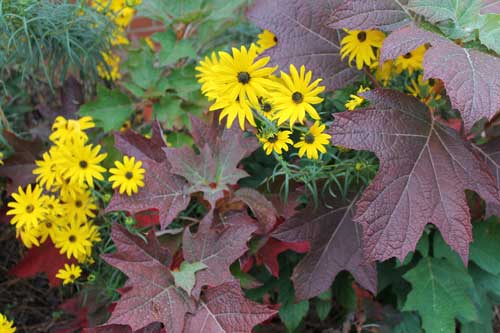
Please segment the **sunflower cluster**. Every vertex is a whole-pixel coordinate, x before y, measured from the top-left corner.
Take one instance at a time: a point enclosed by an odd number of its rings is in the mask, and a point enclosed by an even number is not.
[[[268,67],[270,57],[257,57],[260,53],[271,47],[275,46],[278,41],[270,31],[265,31],[259,35],[258,45],[253,44],[248,48],[244,46],[233,48],[231,53],[225,52],[212,53],[199,63],[197,78],[201,86],[201,91],[209,100],[214,102],[209,111],[221,110],[219,121],[227,117],[227,128],[231,127],[236,118],[242,131],[248,125],[258,128],[258,136],[265,151],[268,155],[274,152],[279,155],[284,151],[288,151],[291,144],[298,149],[299,157],[306,156],[311,159],[319,159],[318,152],[325,153],[330,135],[324,133],[326,126],[320,123],[320,117],[314,106],[320,104],[324,99],[319,96],[326,88],[320,85],[322,79],[313,80],[313,74],[302,65],[299,69],[291,63],[288,73],[280,71],[279,76],[274,75],[278,67]],[[291,137],[294,131],[299,132],[300,141],[294,144]],[[314,124],[308,128],[304,127],[308,118]]]
[[[90,6],[99,12],[104,13],[108,18],[114,22],[116,27],[110,39],[111,46],[128,45],[130,42],[127,37],[126,30],[133,18],[136,11],[135,7],[141,4],[142,0],[93,0]],[[119,67],[121,59],[119,55],[112,51],[102,53],[103,62],[97,65],[98,75],[104,79],[113,81],[121,78]]]
[[[92,223],[97,205],[92,193],[96,180],[104,180],[103,173],[106,169],[99,164],[106,158],[106,153],[100,153],[101,146],[89,144],[85,130],[95,127],[91,117],[84,117],[78,120],[68,120],[62,117],[57,117],[53,125],[51,134],[49,138],[53,144],[43,155],[41,160],[36,161],[37,167],[32,171],[36,178],[36,183],[33,187],[30,183],[24,191],[20,186],[17,193],[11,194],[14,200],[8,203],[10,209],[6,215],[12,215],[11,223],[15,225],[17,234],[26,247],[38,246],[49,239],[68,259],[74,258],[80,263],[91,262],[92,248],[93,244],[101,240],[98,228]]]
[[[12,325],[14,325],[13,321],[9,321],[7,317],[1,313],[0,314],[0,332],[3,333],[12,333],[16,332],[16,328]]]

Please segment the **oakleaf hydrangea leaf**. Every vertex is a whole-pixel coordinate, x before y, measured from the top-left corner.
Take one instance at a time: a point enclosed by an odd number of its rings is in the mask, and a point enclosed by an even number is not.
[[[359,30],[378,29],[386,31],[392,31],[408,23],[409,18],[403,6],[407,4],[408,0],[397,1],[391,0],[345,0],[343,4],[334,10],[329,21],[330,28],[341,29],[346,28],[352,30]]]
[[[500,140],[498,138],[490,142],[485,145],[479,146],[474,145],[475,150],[479,153],[479,155],[485,162],[489,167],[496,180],[497,187],[500,188]],[[486,215],[495,215],[500,216],[500,205],[492,202],[486,202]]]
[[[266,234],[272,230],[276,223],[278,215],[278,213],[271,201],[270,201],[262,194],[256,190],[251,188],[240,188],[235,193],[235,199],[238,199],[244,202],[252,211],[255,215],[259,224],[259,234]]]
[[[496,181],[485,162],[480,158],[471,144],[454,130],[443,125],[432,118],[426,106],[413,97],[395,91],[385,90],[375,90],[364,95],[371,103],[370,107],[352,112],[337,113],[330,129],[333,144],[355,149],[374,151],[380,161],[380,168],[372,183],[365,190],[357,205],[355,221],[362,225],[364,254],[368,261],[383,260],[395,256],[401,261],[414,249],[427,223],[432,223],[437,226],[447,243],[467,262],[469,245],[472,240],[472,229],[470,221],[470,214],[464,190],[469,189],[475,191],[488,202],[500,203],[500,196]]]
[[[457,267],[451,264],[445,259],[428,258],[421,259],[417,266],[404,275],[404,278],[412,284],[412,291],[408,294],[407,299],[403,308],[404,311],[418,311],[422,319],[422,326],[426,332],[432,333],[436,332],[447,333],[455,333],[455,317],[460,316],[470,321],[477,319],[477,312],[468,291],[474,287],[473,282],[471,278],[463,267]]]
[[[470,251],[471,253],[470,258],[482,269],[492,274],[496,275],[500,275],[500,258],[497,253],[500,253],[500,220],[491,217],[490,219],[476,223],[473,230],[474,240],[470,247]]]
[[[307,207],[279,226],[272,236],[281,240],[291,242],[309,241],[311,247],[310,251],[295,268],[292,277],[294,283],[297,299],[308,299],[319,295],[330,287],[337,274],[344,270],[349,271],[360,285],[376,294],[377,284],[377,276],[375,264],[364,264],[360,235],[361,228],[353,222],[354,203],[348,204],[337,201],[323,204],[315,210],[311,207]]]
[[[482,24],[479,30],[479,38],[482,44],[500,55],[500,14],[486,14],[483,19]]]
[[[277,45],[267,51],[265,55],[271,56],[271,64],[278,65],[283,69],[288,68],[289,64],[294,64],[297,68],[304,64],[308,70],[312,70],[313,74],[316,78],[323,78],[322,84],[326,86],[327,91],[345,86],[346,82],[354,80],[358,75],[356,70],[348,66],[347,61],[341,62],[340,57],[340,31],[326,27],[333,10],[342,2],[338,0],[317,0],[313,1],[291,0],[256,0],[253,6],[248,12],[247,16],[260,27],[271,31],[277,36]]]
[[[276,314],[276,311],[270,309],[263,305],[249,300],[245,298],[241,290],[238,282],[228,282],[213,288],[209,288],[203,295],[199,305],[194,315],[188,315],[185,328],[184,333],[203,333],[207,332],[214,333],[231,333],[236,332],[247,333],[251,333],[254,326],[270,318]]]
[[[481,6],[480,13],[483,14],[487,14],[491,13],[496,14],[500,14],[500,1],[498,0],[481,0]]]
[[[190,295],[196,281],[195,273],[199,271],[206,268],[207,266],[200,262],[189,263],[187,262],[182,262],[179,271],[171,271],[175,281],[175,284],[179,287],[183,289]]]

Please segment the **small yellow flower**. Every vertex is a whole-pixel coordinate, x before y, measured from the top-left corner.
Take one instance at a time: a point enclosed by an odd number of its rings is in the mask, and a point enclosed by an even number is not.
[[[349,110],[351,111],[356,110],[354,109],[358,107],[366,100],[362,97],[357,95],[351,94],[350,97],[351,99],[345,103],[345,107]],[[364,88],[361,85],[357,92],[357,94],[368,91],[371,89],[368,87]]]
[[[98,75],[102,78],[106,80],[113,81],[117,80],[121,78],[121,73],[119,72],[121,59],[119,55],[111,52],[107,53],[102,52],[101,54],[104,62],[99,63],[97,66]]]
[[[80,193],[77,193],[75,197],[70,197],[66,199],[63,205],[65,209],[67,215],[71,219],[79,220],[83,222],[87,220],[88,216],[90,218],[95,217],[94,211],[97,210],[97,206],[95,205],[93,197],[91,195],[90,191],[87,190]]]
[[[328,145],[331,135],[323,133],[326,127],[324,124],[320,124],[317,120],[314,125],[305,133],[301,135],[301,140],[293,146],[299,148],[298,155],[301,158],[305,153],[308,159],[319,159],[318,151],[322,153],[326,153],[325,145]]]
[[[427,49],[425,45],[418,46],[418,48],[398,57],[395,62],[397,72],[400,73],[406,69],[411,75],[414,71],[423,69],[422,63],[423,61],[424,55]]]
[[[57,274],[56,277],[62,280],[63,280],[63,285],[74,283],[81,275],[82,271],[80,267],[76,265],[72,264],[71,265],[65,264],[64,269],[59,269]]]
[[[375,48],[380,48],[385,37],[383,32],[376,30],[345,30],[347,34],[341,41],[341,59],[343,59],[349,54],[349,65],[355,58],[356,64],[356,68],[361,71],[364,65],[370,66],[377,58],[377,54]]]
[[[1,313],[0,314],[0,333],[12,333],[16,332],[16,328],[12,326],[14,325],[13,321],[9,321],[7,317]]]
[[[123,163],[119,161],[115,161],[116,168],[112,168],[108,171],[113,175],[108,180],[113,183],[111,187],[115,188],[119,187],[119,193],[122,194],[126,192],[128,196],[138,192],[138,188],[144,186],[144,182],[143,182],[145,170],[142,166],[142,161],[135,161],[135,157],[124,156]]]
[[[3,162],[4,157],[4,153],[2,152],[0,152],[0,166],[3,166],[4,164],[4,160]]]
[[[277,44],[278,40],[275,34],[270,31],[266,29],[265,29],[258,35],[258,39],[257,43],[259,47],[259,51],[262,52],[273,47]]]
[[[66,151],[65,164],[66,170],[63,177],[70,179],[70,183],[77,184],[81,188],[85,187],[85,184],[92,188],[94,187],[94,179],[99,180],[104,180],[102,173],[107,170],[99,164],[107,157],[106,153],[100,154],[101,146],[97,145],[95,146],[76,144],[69,147],[68,151]]]
[[[39,223],[44,219],[47,213],[47,210],[44,206],[44,197],[42,193],[42,189],[39,185],[35,185],[32,189],[31,183],[24,192],[21,186],[18,187],[18,193],[13,193],[12,196],[14,200],[8,203],[8,207],[12,208],[6,212],[7,215],[14,215],[11,220],[11,224],[15,224],[17,228],[25,227],[27,232],[38,227]]]
[[[91,117],[87,116],[81,118],[77,120],[70,119],[66,119],[62,116],[58,116],[55,120],[52,129],[52,134],[48,137],[51,141],[57,144],[63,144],[76,142],[83,141],[85,142],[87,140],[87,136],[84,131],[85,130],[95,127],[95,123],[93,121]]]
[[[21,241],[28,249],[33,247],[34,246],[38,247],[40,244],[39,237],[41,237],[42,236],[40,230],[40,225],[36,227],[28,230],[27,231],[26,226],[18,227],[16,227],[16,237],[20,239],[21,239]]]
[[[155,44],[154,43],[151,37],[147,36],[149,37],[145,37],[144,40],[145,42],[152,51],[155,52],[156,50]]]
[[[56,232],[54,243],[56,248],[59,248],[62,255],[64,252],[69,260],[72,256],[78,259],[79,258],[86,257],[88,252],[87,248],[92,246],[92,242],[90,240],[91,233],[92,231],[88,223],[80,223],[80,221],[73,220]]]
[[[33,174],[37,176],[36,180],[40,186],[44,186],[49,191],[51,191],[53,187],[57,182],[57,180],[60,175],[60,169],[61,164],[58,157],[54,158],[50,151],[43,153],[42,160],[38,160],[35,162],[38,167],[33,170]]]
[[[202,85],[201,90],[203,94],[207,97],[209,101],[219,98],[219,94],[217,90],[218,86],[214,82],[218,72],[214,71],[215,66],[219,65],[219,60],[216,53],[212,52],[211,57],[207,56],[199,62],[199,65],[195,69],[198,73],[196,77],[199,83]]]
[[[378,81],[382,82],[382,83],[385,88],[388,84],[390,79],[393,73],[394,61],[392,60],[386,60],[382,65],[382,67],[379,67],[379,63],[377,60],[376,64],[375,73],[375,77]]]
[[[286,130],[284,131],[280,131],[277,133],[270,136],[264,137],[259,137],[260,142],[263,144],[263,148],[268,156],[271,154],[273,150],[278,154],[282,155],[282,150],[288,151],[288,145],[294,143],[289,137],[292,132]]]

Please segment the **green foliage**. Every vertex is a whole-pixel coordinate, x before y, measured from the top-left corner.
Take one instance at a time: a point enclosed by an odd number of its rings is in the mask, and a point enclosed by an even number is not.
[[[208,267],[205,264],[201,262],[187,263],[189,262],[183,262],[180,267],[179,271],[171,271],[174,278],[176,286],[180,287],[186,291],[189,296],[196,282],[196,278],[195,273]]]

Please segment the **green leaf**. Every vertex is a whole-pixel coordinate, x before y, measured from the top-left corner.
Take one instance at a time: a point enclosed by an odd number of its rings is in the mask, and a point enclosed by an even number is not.
[[[156,82],[160,79],[162,71],[154,67],[154,54],[148,49],[139,49],[141,50],[130,51],[128,54],[128,59],[124,64],[124,68],[126,68],[130,74],[133,83],[138,86],[145,90],[149,90],[153,88],[156,84]]]
[[[482,44],[495,52],[500,54],[500,14],[488,14],[481,17],[483,18],[482,25],[479,30],[479,38]]]
[[[470,260],[474,261],[476,264],[484,270],[493,274],[500,274],[500,218],[493,217],[485,221],[475,223],[473,227],[473,241],[470,246]]]
[[[422,332],[419,316],[414,313],[408,312],[404,312],[400,315],[402,316],[401,320],[393,329],[393,333],[418,333]]]
[[[335,279],[332,285],[332,291],[333,297],[337,303],[343,306],[347,311],[351,312],[356,310],[357,303],[356,296],[352,287],[353,278],[348,273],[344,271],[339,274]]]
[[[153,39],[161,44],[161,49],[159,53],[159,61],[161,66],[173,65],[183,58],[196,58],[196,52],[194,49],[191,41],[185,39],[181,40],[176,40],[176,36],[173,30],[168,30],[166,31],[153,34]]]
[[[172,271],[173,277],[174,275],[175,285],[183,289],[190,295],[193,288],[196,282],[195,273],[208,267],[202,262],[189,263],[185,261],[181,264],[179,271]]]
[[[133,114],[135,106],[134,105],[128,96],[117,90],[110,90],[102,86],[97,86],[97,98],[93,101],[82,105],[79,112],[83,116],[91,116],[95,121],[97,126],[102,127],[105,131],[118,130],[123,124]]]
[[[464,264],[459,255],[454,251],[450,247],[444,240],[438,230],[436,230],[433,239],[433,253],[435,258],[442,258],[447,259],[449,263],[455,266],[460,269],[464,269]]]
[[[478,314],[473,302],[467,291],[474,287],[472,280],[464,268],[460,269],[452,264],[446,259],[423,258],[416,267],[404,275],[404,278],[412,284],[412,290],[408,295],[403,311],[418,311],[422,319],[422,325],[426,333],[455,333],[455,318],[459,316],[469,321],[477,320]]]
[[[315,301],[315,308],[318,316],[321,321],[325,320],[328,316],[332,308],[332,302],[330,301],[325,301],[318,299],[316,300]]]
[[[298,303],[289,302],[285,304],[280,308],[279,313],[281,319],[287,328],[287,332],[295,332],[307,314],[309,310],[309,302],[310,301],[306,300]]]
[[[168,89],[175,90],[179,97],[187,100],[191,100],[191,96],[193,93],[200,94],[200,86],[195,77],[196,73],[193,65],[184,67],[173,69],[168,77],[168,81],[165,85],[165,88]]]
[[[167,141],[172,147],[179,148],[185,146],[189,146],[189,147],[193,145],[193,141],[191,136],[182,132],[173,132],[167,135]]]
[[[189,118],[187,114],[182,110],[181,105],[182,100],[170,95],[168,95],[161,98],[159,102],[153,105],[153,112],[155,117],[157,117],[160,122],[166,124],[165,129],[179,128],[183,128],[188,121],[189,123]]]
[[[247,2],[247,0],[230,0],[232,1],[224,0],[214,0],[210,2],[210,6],[205,8],[212,10],[208,18],[214,20],[223,20],[229,18],[234,18],[234,11],[238,8],[243,4]]]
[[[174,22],[182,22],[186,23],[194,21],[194,20],[202,15],[202,7],[204,0],[177,0],[175,1],[143,1],[139,8],[138,16],[143,16],[162,21],[167,25],[169,25]]]

